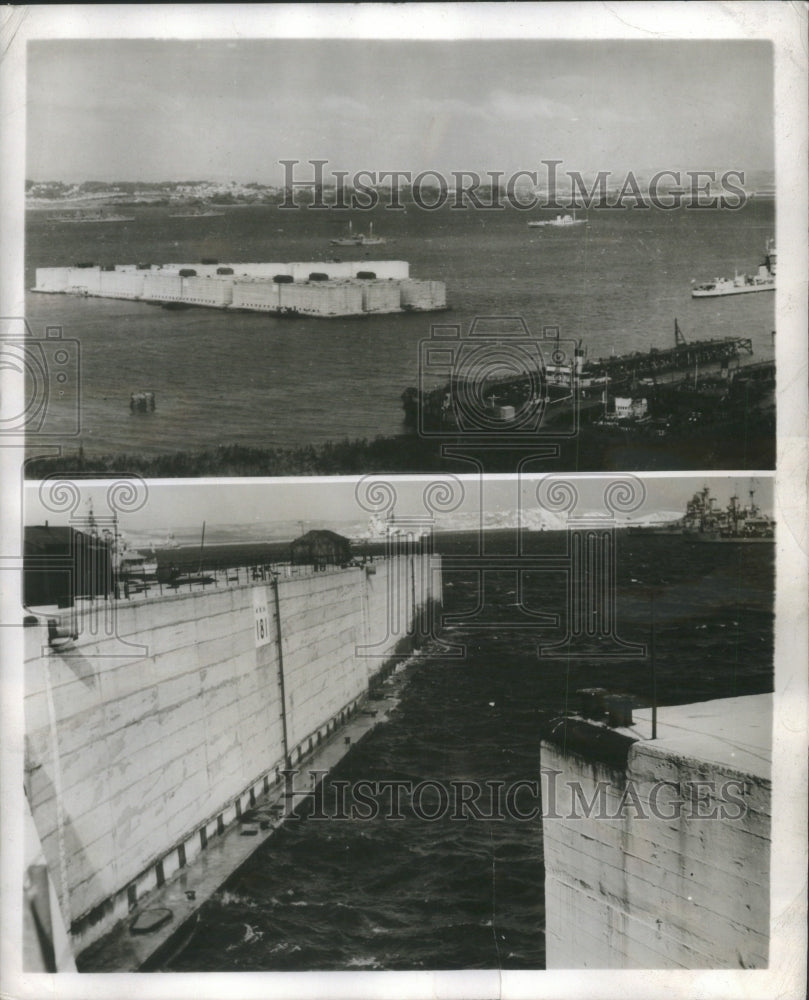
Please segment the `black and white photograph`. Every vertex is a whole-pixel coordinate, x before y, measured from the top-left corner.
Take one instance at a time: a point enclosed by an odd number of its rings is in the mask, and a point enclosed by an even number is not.
[[[56,898],[69,923],[60,936],[81,971],[255,971],[598,968],[765,968],[768,962],[774,561],[772,481],[693,476],[685,478],[582,477],[486,481],[451,479],[331,483],[327,499],[319,482],[281,485],[223,482],[202,485],[46,480],[25,490],[26,796]]]
[[[805,996],[807,960],[807,736],[809,732],[807,254],[807,10],[763,2],[572,4],[75,5],[7,8],[2,27],[0,354],[2,814],[2,992],[15,999],[109,997],[520,998]]]
[[[769,41],[247,39],[236,41],[129,39],[30,42],[27,55],[25,314],[32,331],[46,331],[43,365],[67,351],[64,388],[29,444],[28,476],[78,469],[102,475],[124,469],[147,476],[469,472],[458,450],[473,443],[489,471],[512,472],[513,444],[539,450],[544,470],[773,469],[775,458],[775,310],[774,61]],[[39,441],[59,446],[59,457],[38,453]]]

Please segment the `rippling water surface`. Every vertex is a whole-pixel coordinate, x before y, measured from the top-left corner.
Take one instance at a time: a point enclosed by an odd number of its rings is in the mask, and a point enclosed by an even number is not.
[[[230,208],[222,218],[168,219],[168,208],[136,208],[134,223],[61,225],[47,221],[48,211],[28,212],[26,235],[26,287],[33,287],[35,267],[77,263],[192,262],[208,256],[223,261],[316,261],[336,255],[409,260],[412,276],[446,281],[449,312],[325,320],[277,318],[196,308],[176,312],[135,302],[27,294],[27,318],[39,335],[46,324],[62,324],[65,336],[80,340],[82,363],[81,443],[88,454],[128,450],[151,454],[234,443],[269,448],[402,432],[401,391],[418,382],[419,341],[430,336],[430,322],[469,323],[475,315],[522,315],[535,333],[544,325],[558,325],[562,336],[583,340],[592,357],[672,345],[675,316],[690,339],[744,334],[752,338],[757,359],[772,357],[773,295],[769,293],[703,300],[690,299],[690,281],[755,269],[774,230],[773,204],[753,201],[741,211],[592,210],[589,225],[569,230],[529,229],[523,212],[439,211],[376,212],[375,229],[389,240],[384,247],[348,251],[328,246],[329,238],[345,230],[345,214],[260,207]],[[129,393],[143,388],[156,391],[157,409],[153,414],[130,414]]]
[[[403,820],[302,821],[286,823],[202,909],[196,935],[169,967],[177,971],[544,968],[544,911],[541,821],[424,820],[403,800]],[[516,592],[514,575],[495,574],[487,580],[486,619],[493,623],[491,629],[458,628],[446,635],[467,645],[467,658],[453,661],[427,649],[402,670],[401,698],[396,713],[347,756],[326,781],[325,803],[336,801],[333,782],[367,779],[514,781],[539,779],[539,722],[546,714],[563,711],[577,688],[597,685],[628,692],[648,704],[649,670],[647,661],[546,661],[537,659],[537,642],[561,638],[561,632],[519,633],[508,627]],[[698,545],[673,537],[623,536],[619,539],[617,617],[620,637],[640,643],[649,639],[649,587],[656,588],[656,657],[659,701],[668,705],[772,690],[772,628],[773,548],[769,545]],[[551,574],[533,574],[526,582],[525,603],[531,608],[564,614],[563,589]],[[475,607],[477,584],[468,571],[445,574],[445,611],[462,612]],[[535,552],[560,551],[561,535],[546,533],[526,539]],[[514,534],[505,532],[491,538],[489,551],[512,551]],[[460,544],[442,541],[445,551]]]

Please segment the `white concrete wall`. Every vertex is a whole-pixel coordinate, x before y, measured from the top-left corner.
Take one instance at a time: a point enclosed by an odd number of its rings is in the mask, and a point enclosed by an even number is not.
[[[328,284],[329,291],[325,293],[324,304],[328,315],[358,315],[362,309],[362,291],[358,285],[343,281]]]
[[[107,297],[123,298],[132,299],[142,297],[145,271],[121,272],[116,270],[111,272],[102,271],[100,277],[100,295]]]
[[[238,263],[226,265],[232,267],[235,275],[241,276],[270,279],[277,275],[286,274],[291,274],[289,263],[279,262],[257,262],[255,263]]]
[[[383,260],[360,260],[351,262],[351,276],[355,277],[359,271],[373,271],[378,279],[405,279],[409,277],[409,263],[405,261]]]
[[[228,306],[232,302],[233,285],[232,276],[211,277],[200,276],[182,279],[182,286],[181,301],[195,304],[220,307]]]
[[[446,307],[446,292],[445,283],[438,281],[413,279],[409,279],[401,282],[401,301],[402,307],[418,310],[442,309]]]
[[[177,847],[184,844],[187,859],[200,850],[199,829],[215,836],[218,816],[233,819],[235,799],[283,765],[282,708],[274,590],[269,583],[98,605],[114,615],[115,635],[107,635],[90,612],[78,613],[79,640],[71,652],[49,652],[45,627],[26,628],[25,701],[27,795],[64,916],[84,946],[109,928],[92,914],[122,892],[125,916],[127,886],[137,885],[139,893],[156,885],[155,866],[159,861],[166,876],[179,866]],[[413,617],[413,587],[407,560],[377,563],[374,575],[360,567],[279,579],[279,597],[289,754],[294,765],[340,713],[365,693],[370,677],[390,657]],[[418,557],[414,562],[416,603],[427,597],[434,581]],[[266,637],[259,642],[256,629],[256,604],[265,606]],[[123,642],[145,645],[145,651],[128,652]]]
[[[335,284],[328,282],[297,283],[279,285],[279,309],[284,310],[293,310],[305,314],[326,316],[331,315],[354,315],[362,312],[362,292],[358,286],[347,284]]]
[[[154,272],[144,272],[143,296],[147,299],[161,301],[179,301],[182,293],[182,280],[179,276],[168,273]]]
[[[68,290],[81,289],[92,295],[100,294],[100,276],[101,272],[99,267],[84,268],[78,268],[72,267],[67,269],[66,281]]]
[[[408,279],[409,265],[403,261],[366,261],[223,264],[177,264],[153,265],[148,269],[138,270],[136,265],[116,265],[115,271],[103,272],[98,268],[37,268],[36,290],[51,292],[70,291],[119,298],[140,298],[160,302],[180,302],[218,308],[229,307],[273,311],[279,308],[293,310],[309,315],[338,316],[398,312],[403,307],[422,310],[446,308],[445,284],[434,281],[413,281]],[[271,279],[278,275],[294,276],[294,282],[278,285]],[[328,281],[313,282],[308,279],[311,273],[328,274]],[[358,272],[372,272],[377,278],[355,281]],[[196,271],[196,276],[183,278],[179,272],[186,267]],[[220,267],[231,267],[233,275],[217,275]]]
[[[563,772],[556,780],[558,818],[543,815],[545,875],[546,955],[547,969],[652,968],[759,968],[767,966],[769,933],[769,871],[770,783],[765,778],[681,753],[674,754],[655,742],[634,743],[625,772],[542,741],[541,767]],[[695,781],[714,781],[716,789],[729,777],[742,782],[746,815],[736,819],[736,807],[724,818],[696,818],[690,806],[673,819],[655,818],[649,802],[652,785],[662,780],[674,782],[685,796]],[[608,782],[608,811],[614,815],[622,793],[630,781],[648,818],[638,818],[637,810],[629,804],[621,818],[584,818],[578,806],[578,818],[570,818],[572,797],[565,782],[580,781],[586,800],[592,801],[598,780]],[[674,792],[666,787],[659,795],[660,810],[670,815]]]
[[[233,286],[232,303],[233,308],[239,308],[276,311],[278,307],[279,295],[278,290],[280,286],[272,281],[259,281],[247,279],[236,281]]]
[[[330,261],[312,266],[311,270],[328,273],[330,278],[335,280],[346,279],[350,278],[354,276],[354,270],[353,262],[347,261]]]
[[[45,291],[64,292],[68,286],[68,274],[70,269],[66,267],[61,267],[55,268],[46,267],[42,268],[36,268],[35,287],[38,290]]]
[[[291,262],[286,264],[283,272],[292,274],[296,282],[308,281],[310,273],[324,273],[332,277],[329,263],[319,262]]]
[[[401,294],[399,283],[395,281],[369,280],[361,282],[360,286],[362,293],[362,308],[364,312],[373,313],[373,312],[388,313],[399,311],[401,307]]]

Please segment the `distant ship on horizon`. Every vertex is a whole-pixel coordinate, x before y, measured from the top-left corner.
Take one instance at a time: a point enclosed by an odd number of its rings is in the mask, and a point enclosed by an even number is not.
[[[368,236],[361,233],[353,233],[352,223],[349,220],[349,235],[345,237],[338,237],[330,240],[331,245],[344,247],[359,246],[363,247],[370,246],[384,245],[387,242],[385,238],[374,235],[372,222],[370,223]]]
[[[175,219],[192,219],[201,218],[224,217],[225,213],[211,209],[190,209],[186,211],[173,213],[168,218]]]
[[[587,218],[582,219],[576,218],[576,210],[574,209],[572,215],[568,214],[559,214],[554,219],[542,220],[535,220],[527,223],[529,228],[547,227],[562,228],[567,228],[579,225],[587,225]]]
[[[126,216],[113,213],[104,213],[102,210],[91,212],[79,210],[79,211],[48,216],[46,221],[57,223],[109,223],[130,222],[135,221],[135,217],[131,216]]]

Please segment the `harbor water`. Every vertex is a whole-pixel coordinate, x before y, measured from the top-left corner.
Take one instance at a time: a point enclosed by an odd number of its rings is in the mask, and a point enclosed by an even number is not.
[[[538,658],[537,646],[563,637],[558,629],[519,632],[508,626],[517,600],[514,573],[490,573],[486,580],[485,629],[470,624],[448,631],[445,637],[468,646],[464,659],[452,659],[427,648],[399,672],[400,700],[392,719],[378,726],[331,774],[324,785],[325,820],[289,821],[205,904],[190,942],[167,962],[163,971],[378,970],[495,968],[542,969],[545,963],[541,820],[455,818],[426,795],[419,815],[403,795],[401,819],[334,820],[337,782],[396,780],[412,782],[500,781],[506,785],[539,779],[539,741],[541,720],[575,705],[575,690],[596,685],[630,694],[639,703],[649,704],[650,672],[648,659],[584,660]],[[773,545],[695,544],[676,536],[621,534],[617,545],[617,626],[620,637],[631,642],[649,641],[650,595],[655,592],[657,694],[662,706],[772,690],[773,606]],[[525,607],[565,615],[564,590],[555,573],[533,573],[525,580]],[[444,573],[445,612],[468,612],[476,605],[477,581],[470,571]],[[525,552],[561,552],[563,534],[546,532],[525,536]],[[489,554],[514,552],[514,532],[499,532],[486,539]],[[438,538],[443,552],[473,552],[471,539]],[[423,818],[428,809],[439,814],[433,822]],[[526,812],[535,800],[518,802]]]
[[[341,319],[281,318],[201,308],[170,310],[137,302],[26,293],[27,320],[38,338],[48,326],[62,326],[63,337],[78,340],[81,362],[79,432],[61,440],[71,450],[81,444],[87,454],[134,453],[147,455],[236,444],[260,448],[279,448],[403,433],[402,389],[419,383],[419,342],[430,337],[432,323],[458,323],[465,330],[475,316],[522,316],[537,336],[544,326],[559,327],[560,337],[581,340],[591,358],[673,345],[675,316],[688,340],[739,335],[752,338],[755,362],[773,357],[774,294],[769,293],[692,301],[691,282],[757,270],[767,239],[774,235],[774,203],[755,200],[739,211],[628,209],[590,211],[588,226],[532,229],[525,224],[534,215],[509,208],[503,210],[375,211],[374,230],[388,240],[383,246],[352,249],[329,246],[329,239],[345,231],[347,213],[258,206],[225,207],[223,217],[171,219],[169,207],[132,207],[135,221],[110,224],[58,224],[47,210],[28,211],[26,231],[26,288],[33,288],[35,268],[92,261],[98,264],[192,262],[211,257],[223,262],[385,258],[407,260],[413,277],[445,281],[450,309],[443,313],[388,315]],[[54,394],[47,405],[54,428],[76,423],[59,408],[74,406]],[[130,394],[140,391],[155,392],[155,412],[130,412]],[[368,228],[363,213],[353,213],[356,227]]]

